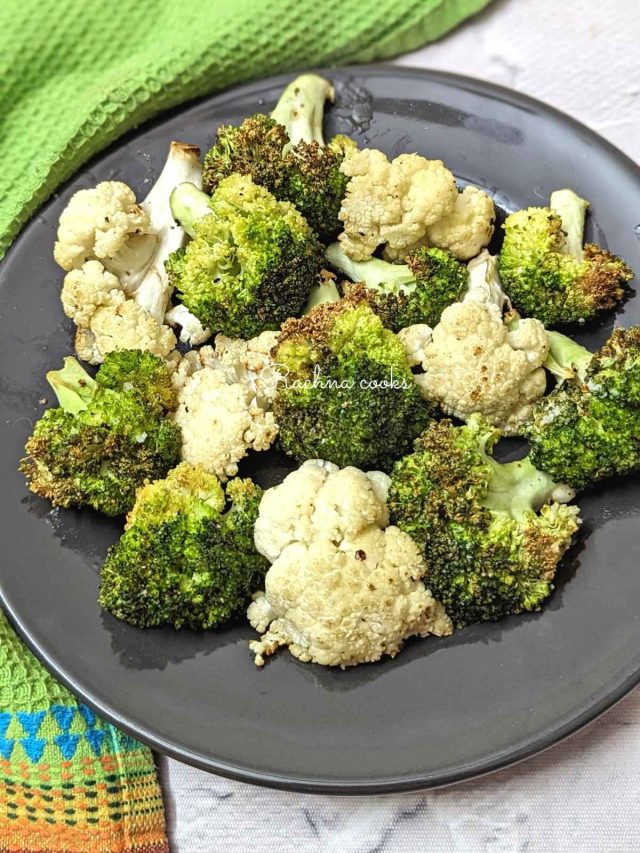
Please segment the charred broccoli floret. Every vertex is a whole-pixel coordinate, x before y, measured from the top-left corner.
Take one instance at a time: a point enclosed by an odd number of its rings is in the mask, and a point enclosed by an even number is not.
[[[355,142],[350,146],[345,146],[336,138],[325,147],[316,140],[310,142],[302,141],[288,149],[284,157],[286,176],[282,197],[292,203],[304,216],[324,242],[334,239],[342,227],[338,217],[349,178],[339,170],[347,149],[355,147]]]
[[[340,301],[321,304],[300,320],[291,319],[284,325],[272,357],[282,378],[274,406],[274,416],[280,428],[280,443],[285,452],[301,460],[320,458],[342,466],[389,469],[393,461],[405,452],[430,419],[432,410],[429,404],[422,400],[409,366],[402,343],[381,321],[366,302],[366,290],[361,286],[355,286],[350,294]]]
[[[137,488],[150,479],[163,476],[179,459],[181,443],[180,429],[165,415],[175,404],[168,370],[162,359],[142,351],[117,351],[107,355],[94,381],[72,357],[66,358],[63,370],[49,372],[47,378],[59,400],[60,407],[48,410],[38,422],[26,445],[27,456],[20,464],[31,491],[62,507],[88,505],[110,516],[122,514],[132,507]]]
[[[283,152],[290,140],[284,127],[267,114],[256,114],[245,119],[239,126],[229,125],[218,126],[215,142],[205,156],[202,174],[203,188],[210,194],[214,192],[222,180],[234,173],[250,176],[254,183],[264,187],[278,198],[282,198],[286,179],[286,171],[283,159]]]
[[[266,187],[277,199],[292,202],[324,240],[331,240],[340,229],[338,215],[348,179],[339,169],[347,151],[356,145],[344,136],[337,136],[325,147],[322,129],[325,100],[333,101],[334,91],[330,83],[317,75],[307,74],[295,79],[284,91],[271,116],[256,114],[246,119],[238,126],[224,125],[218,128],[215,143],[204,158],[203,187],[210,193],[215,192],[221,180],[233,173],[249,175],[256,184]]]
[[[492,458],[491,451],[500,433],[475,414],[464,427],[455,427],[447,420],[433,423],[415,443],[415,451],[397,462],[393,469],[389,500],[391,521],[423,545],[428,570],[424,580],[436,599],[442,601],[449,615],[458,626],[538,609],[552,590],[556,568],[579,526],[578,508],[557,502],[571,499],[573,493],[536,469],[529,459],[501,464]]]
[[[377,258],[359,262],[354,261],[345,254],[340,243],[335,242],[327,248],[326,257],[332,266],[355,282],[362,282],[369,292],[369,300],[372,307],[381,318],[385,326],[396,332],[411,325],[425,323],[433,327],[437,324],[444,309],[461,298],[467,288],[468,272],[466,265],[458,261],[450,252],[436,248],[422,247],[408,255],[404,264],[393,264]]]
[[[181,463],[163,479],[146,485],[139,491],[122,538],[110,550],[102,570],[99,603],[116,617],[141,628],[168,623],[178,628],[184,625],[197,629],[215,628],[225,622],[244,606],[251,593],[260,586],[269,564],[254,548],[253,529],[262,492],[250,479],[232,480],[224,492],[215,476],[190,463]]]
[[[249,177],[234,174],[222,181],[211,198],[191,184],[181,184],[172,192],[171,205],[175,217],[193,238],[185,248],[173,254],[167,263],[170,280],[183,304],[208,328],[232,337],[252,338],[264,331],[277,329],[284,320],[301,312],[322,266],[321,247],[306,221],[291,204],[277,200],[265,189],[252,182]]]
[[[604,311],[612,309],[624,298],[626,284],[633,278],[633,272],[622,259],[593,244],[582,245],[587,202],[569,189],[552,193],[549,207],[521,210],[509,216],[503,225],[505,236],[499,259],[501,276],[504,287],[516,308],[524,314],[535,317],[549,326],[592,320]]]
[[[550,358],[548,367],[563,380],[550,394],[537,402],[526,432],[530,442],[532,462],[553,477],[561,479],[576,489],[582,489],[597,481],[615,475],[625,475],[640,469],[640,326],[629,329],[616,329],[602,348],[595,355],[563,335],[550,331]]]

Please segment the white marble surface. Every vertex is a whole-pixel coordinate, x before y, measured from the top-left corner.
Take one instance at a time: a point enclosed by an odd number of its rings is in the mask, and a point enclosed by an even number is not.
[[[166,799],[169,830],[173,853],[389,853],[574,853],[620,853],[640,850],[640,691],[636,691],[601,719],[565,743],[518,766],[474,782],[424,794],[348,799],[276,792],[227,781],[167,759],[158,759]],[[489,79],[545,100],[594,128],[640,162],[640,4],[635,0],[563,0],[498,0],[486,11],[437,44],[397,60],[403,64],[444,69]]]

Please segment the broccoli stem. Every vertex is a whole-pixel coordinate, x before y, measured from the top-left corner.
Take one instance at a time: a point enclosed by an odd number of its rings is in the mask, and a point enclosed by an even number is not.
[[[65,357],[63,369],[55,371],[49,371],[46,375],[47,380],[55,393],[61,408],[74,415],[87,408],[97,386],[95,381],[73,357]]]
[[[573,190],[563,189],[552,193],[550,199],[550,207],[561,217],[563,230],[566,234],[564,252],[578,260],[583,259],[583,243],[586,212],[589,202],[578,196]]]
[[[326,100],[333,102],[335,95],[334,87],[326,79],[314,74],[305,74],[292,81],[284,90],[271,116],[277,122],[285,127],[292,146],[301,141],[316,142],[324,148],[323,128],[324,106]]]
[[[576,494],[570,487],[557,483],[548,475],[538,470],[528,458],[506,463],[502,463],[493,458],[491,450],[500,436],[499,430],[481,425],[475,436],[478,447],[491,471],[486,494],[481,504],[491,512],[504,515],[516,520],[520,519],[529,512],[536,511],[550,499],[563,503],[570,501]]]
[[[347,256],[338,242],[333,242],[326,250],[326,258],[334,268],[345,275],[354,282],[362,282],[369,288],[383,293],[396,295],[415,284],[415,277],[409,266],[405,264],[393,264],[378,258],[372,258],[366,261],[355,262]]]
[[[585,380],[586,372],[591,361],[593,354],[588,350],[570,338],[558,332],[552,331],[547,331],[547,337],[549,344],[549,353],[543,366],[560,380],[579,378],[580,382]]]
[[[488,462],[492,470],[492,475],[483,505],[492,512],[505,515],[517,520],[529,512],[536,511],[551,498],[564,502],[572,499],[574,493],[565,487],[559,487],[552,478],[537,469],[528,458],[507,463],[500,463],[488,456]]]
[[[209,205],[209,196],[194,184],[190,182],[182,182],[172,192],[170,198],[170,207],[174,218],[189,236],[193,237],[195,233],[195,226],[198,221],[211,212]]]

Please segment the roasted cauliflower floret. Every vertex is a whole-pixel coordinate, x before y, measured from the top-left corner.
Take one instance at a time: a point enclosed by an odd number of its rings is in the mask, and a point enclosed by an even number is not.
[[[365,474],[355,467],[341,468],[327,461],[310,460],[286,477],[283,483],[266,491],[263,496],[259,515],[255,527],[255,540],[257,549],[273,563],[290,544],[297,542],[308,544],[319,535],[335,536],[339,539],[352,537],[371,524],[384,528],[389,524],[386,500],[389,483],[388,475],[376,471]]]
[[[183,304],[178,304],[173,306],[166,312],[164,317],[165,323],[175,327],[179,325],[180,329],[179,338],[182,343],[187,343],[193,346],[198,346],[206,342],[211,336],[211,330],[206,327]]]
[[[416,154],[402,154],[390,162],[383,152],[373,149],[352,151],[341,164],[341,171],[350,177],[340,213],[344,231],[338,236],[346,254],[354,260],[367,260],[379,245],[386,244],[385,255],[391,259],[403,257],[424,240],[427,229],[453,210],[458,196],[454,176],[440,160],[428,160]]]
[[[84,263],[82,267],[69,271],[65,277],[61,294],[61,300],[65,314],[79,327],[88,328],[92,318],[99,307],[106,306],[113,307],[125,301],[126,296],[117,277],[105,269],[100,262],[93,260]]]
[[[255,393],[250,386],[237,382],[231,382],[223,370],[205,367],[192,373],[185,381],[178,395],[179,406],[174,416],[183,433],[182,459],[194,465],[198,464],[224,481],[238,473],[238,463],[250,449],[258,451],[266,450],[273,442],[277,434],[277,428],[273,415],[259,406],[255,399]]]
[[[150,352],[163,358],[169,355],[176,346],[176,337],[168,326],[160,324],[133,300],[127,300],[113,306],[99,307],[92,316],[88,332],[79,329],[76,338],[76,348],[81,358],[93,364],[102,362],[107,353],[120,349],[137,349]]]
[[[415,378],[426,399],[438,404],[444,412],[465,421],[474,413],[482,414],[505,435],[518,435],[530,414],[535,401],[545,393],[546,377],[543,365],[548,353],[548,341],[544,327],[536,319],[504,321],[497,305],[466,301],[451,305],[444,311],[440,322],[433,331],[432,339],[425,349],[422,365],[425,372]]]
[[[88,327],[77,327],[74,339],[74,345],[77,356],[83,361],[89,364],[96,365],[102,363],[103,357],[97,346],[96,338]]]
[[[495,209],[492,199],[480,189],[468,185],[458,196],[452,210],[437,221],[427,229],[427,239],[430,245],[449,250],[458,260],[467,260],[474,257],[489,244],[494,231]]]
[[[73,195],[60,217],[54,255],[56,262],[67,271],[81,267],[87,260],[98,259],[111,271],[117,273],[124,260],[121,256],[129,252],[148,251],[150,257],[154,250],[156,241],[154,236],[146,237],[150,229],[150,217],[138,203],[132,189],[121,181],[103,181],[94,188],[81,190]]]
[[[249,621],[264,637],[249,644],[259,665],[280,646],[288,646],[291,653],[302,661],[343,668],[397,654],[409,636],[446,635],[452,632],[451,622],[421,580],[428,568],[411,537],[388,525],[386,498],[390,479],[379,471],[367,474],[355,468],[340,469],[330,463],[312,459],[263,496],[255,529],[256,548],[273,562],[265,579],[265,591],[257,594],[248,610]]]
[[[425,359],[425,352],[426,348],[431,342],[433,334],[432,328],[426,324],[414,324],[400,330],[397,334],[405,349],[408,362],[411,367],[415,367],[422,364]]]

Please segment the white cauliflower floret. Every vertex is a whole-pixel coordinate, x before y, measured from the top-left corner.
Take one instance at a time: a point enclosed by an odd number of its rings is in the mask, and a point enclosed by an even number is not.
[[[468,186],[459,194],[452,210],[429,227],[426,234],[429,245],[448,250],[459,260],[467,260],[474,257],[489,244],[494,231],[495,209],[492,199],[479,188]]]
[[[394,526],[383,530],[372,527],[341,547],[326,539],[319,539],[308,545],[297,543],[290,545],[267,573],[264,593],[259,593],[247,612],[249,622],[258,630],[266,631],[260,640],[249,643],[257,665],[264,665],[264,658],[285,645],[297,659],[322,665],[346,667],[378,660],[385,655],[393,657],[402,649],[405,640],[412,636],[446,636],[452,632],[452,625],[444,610],[420,580],[426,569],[418,548],[410,537]]]
[[[414,324],[400,330],[397,334],[404,347],[408,362],[411,367],[419,365],[424,361],[426,348],[432,339],[432,328],[426,324]]]
[[[444,412],[465,420],[473,413],[481,413],[505,435],[517,435],[530,414],[534,401],[543,395],[546,387],[546,375],[542,366],[548,353],[548,342],[544,326],[535,319],[520,320],[512,331],[496,305],[465,301],[447,307],[433,333],[432,342],[427,346],[422,364],[425,373],[415,377],[424,397],[440,405]]]
[[[74,342],[76,353],[80,359],[90,364],[95,365],[101,364],[103,360],[103,356],[97,346],[95,337],[89,328],[83,327],[77,327]]]
[[[278,341],[279,331],[266,331],[248,340],[231,338],[219,333],[215,339],[215,354],[222,364],[244,371],[256,374],[266,367],[271,365],[271,353]]]
[[[150,220],[148,213],[137,203],[133,190],[121,181],[103,181],[94,188],[81,190],[73,195],[60,217],[54,253],[55,261],[67,271],[81,267],[87,260],[98,259],[110,271],[118,274],[132,257],[147,256],[149,260],[155,249],[156,238],[149,234]]]
[[[161,325],[133,300],[127,300],[119,304],[98,308],[91,318],[90,331],[95,341],[95,349],[100,361],[93,360],[89,363],[100,363],[108,352],[119,349],[138,349],[151,352],[163,358],[169,355],[176,346],[175,336],[168,326]],[[84,355],[78,350],[80,357],[84,359]],[[76,337],[76,347],[78,342],[78,337]]]
[[[202,368],[202,364],[199,351],[195,350],[191,350],[183,355],[175,349],[166,359],[167,365],[171,373],[171,380],[176,391],[180,391],[183,387],[189,377]]]
[[[172,326],[177,326],[181,327],[179,337],[180,341],[184,343],[188,343],[194,346],[198,346],[206,342],[211,337],[211,330],[207,328],[181,303],[170,308],[165,315],[165,322]]]
[[[65,314],[72,319],[77,326],[88,328],[92,317],[98,308],[102,306],[114,306],[123,302],[126,298],[118,278],[104,268],[100,262],[92,260],[84,263],[81,268],[72,270],[65,275],[61,296],[62,303]]]
[[[435,601],[421,580],[427,569],[419,549],[410,536],[389,525],[386,503],[389,478],[380,472],[365,473],[355,468],[339,469],[333,464],[313,459],[288,476],[282,484],[264,493],[255,530],[256,547],[273,562],[265,578],[265,591],[257,594],[247,613],[251,625],[264,636],[250,644],[259,665],[280,646],[288,646],[293,655],[303,661],[343,667],[379,660],[385,654],[395,656],[409,636],[448,635],[453,628],[441,604]]]
[[[256,549],[273,562],[288,545],[294,542],[310,543],[320,533],[340,538],[358,533],[371,523],[384,527],[389,522],[386,502],[390,478],[382,472],[365,473],[353,467],[340,469],[332,463],[320,460],[308,460],[279,485],[264,492],[254,531]]]
[[[248,340],[231,338],[219,333],[215,339],[215,348],[203,347],[201,351],[202,364],[224,369],[232,382],[238,382],[249,385],[253,390],[261,407],[269,409],[276,395],[280,376],[272,360],[271,353],[278,340],[279,331],[266,331]]]
[[[223,481],[237,474],[239,462],[250,449],[260,451],[268,449],[277,436],[277,427],[272,414],[257,406],[252,388],[239,383],[230,383],[223,370],[205,367],[192,373],[186,380],[178,394],[178,409],[173,417],[181,428],[183,438],[182,459],[193,464],[199,464]]]
[[[367,260],[380,244],[386,244],[385,254],[391,259],[402,257],[424,239],[428,228],[452,210],[458,195],[454,177],[440,160],[429,160],[416,154],[403,154],[390,162],[383,152],[373,149],[361,149],[349,154],[341,164],[341,171],[350,177],[339,216],[345,229],[338,237],[346,254],[354,260]]]
[[[271,352],[277,341],[279,332],[267,331],[256,337],[248,340],[230,338],[220,334],[215,338],[215,347],[207,345],[197,350],[191,350],[183,356],[176,351],[169,356],[167,361],[172,372],[172,381],[178,391],[193,373],[204,368],[210,368],[224,372],[229,384],[240,383],[252,388],[257,404],[268,412],[276,392],[279,377],[273,366]]]

